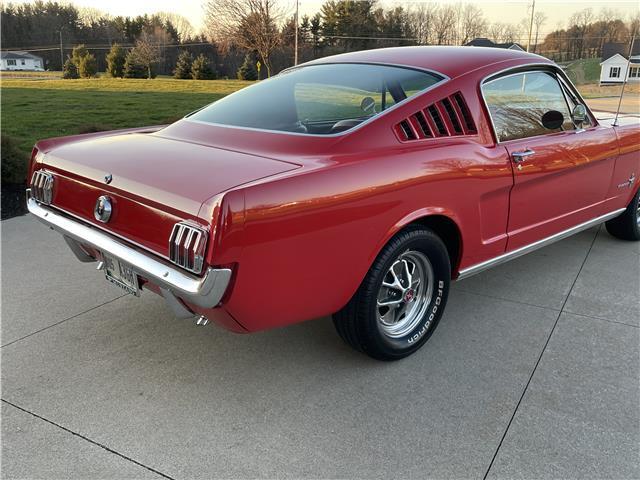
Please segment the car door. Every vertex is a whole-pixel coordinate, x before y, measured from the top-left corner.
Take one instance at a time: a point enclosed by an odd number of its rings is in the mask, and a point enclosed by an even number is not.
[[[579,128],[573,123],[569,106],[571,92],[559,79],[553,70],[538,69],[512,73],[488,79],[481,87],[493,124],[499,148],[505,148],[513,162],[514,184],[511,192],[508,228],[508,250],[513,250],[545,238],[602,215],[601,207],[607,193],[617,154],[617,139],[612,129],[599,126],[592,116]],[[550,111],[560,112],[563,116],[557,129],[543,126],[543,115]]]

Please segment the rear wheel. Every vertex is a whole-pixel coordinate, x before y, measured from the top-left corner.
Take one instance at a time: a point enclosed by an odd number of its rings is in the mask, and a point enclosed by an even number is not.
[[[447,250],[441,239],[429,229],[416,225],[407,229],[395,236],[380,253],[354,296],[344,308],[333,316],[336,329],[346,343],[374,358],[382,360],[394,360],[408,356],[420,348],[433,333],[443,313],[450,285],[450,264]]]
[[[640,188],[624,212],[619,216],[606,222],[606,229],[611,235],[624,240],[636,241],[640,240]]]

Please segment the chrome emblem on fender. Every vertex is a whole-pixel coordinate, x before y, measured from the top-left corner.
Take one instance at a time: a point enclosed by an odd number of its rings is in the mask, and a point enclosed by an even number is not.
[[[112,180],[113,179],[112,174],[109,173],[104,176],[104,180],[106,184],[110,184]]]
[[[109,221],[112,212],[112,208],[111,199],[107,196],[100,196],[97,200],[94,209],[94,215],[96,219],[101,222],[106,223]]]

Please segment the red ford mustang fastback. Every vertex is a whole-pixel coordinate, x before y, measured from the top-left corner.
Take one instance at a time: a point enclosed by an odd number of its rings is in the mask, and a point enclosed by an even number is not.
[[[627,120],[617,127],[598,122],[560,68],[543,57],[509,50],[462,47],[406,47],[358,52],[320,59],[288,70],[216,102],[169,126],[58,138],[38,142],[31,157],[28,208],[34,216],[61,233],[79,260],[97,263],[109,281],[137,296],[143,288],[162,295],[179,318],[195,317],[200,325],[212,320],[235,332],[253,332],[332,314],[339,335],[352,346],[377,359],[397,359],[413,353],[427,341],[443,314],[451,280],[466,277],[604,221],[610,234],[629,240],[640,240],[640,124]]]

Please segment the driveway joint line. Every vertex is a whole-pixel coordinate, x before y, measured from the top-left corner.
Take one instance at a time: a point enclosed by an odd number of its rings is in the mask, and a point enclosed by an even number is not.
[[[530,375],[512,414],[509,420],[489,465],[482,479],[486,480],[495,461],[512,423],[522,402],[530,384],[540,363],[561,316],[568,301],[575,285],[585,265],[595,243],[602,227],[600,226],[596,232],[588,249],[576,276],[573,281],[568,293],[565,299],[546,340]]]
[[[83,311],[61,320],[52,324],[30,333],[24,336],[17,339],[11,341],[1,346],[0,345],[0,349],[6,347],[32,336],[54,327],[60,324],[90,312],[122,298],[128,294],[123,294],[125,295],[120,295],[112,299]]]
[[[495,296],[483,293],[479,293],[468,290],[461,288],[456,288],[456,291],[459,291],[468,294],[502,301],[522,305],[548,310],[560,313],[561,309],[555,308],[554,307],[538,305],[531,303],[524,302],[512,299]]]
[[[145,465],[139,462],[134,459],[112,449],[79,433],[73,431],[59,424],[28,410],[13,403],[3,398],[1,401],[21,411],[50,424],[86,441],[124,459],[150,471],[164,478],[171,480],[175,480],[175,479],[151,467]]]
[[[570,310],[566,310],[562,312],[573,315],[601,321],[617,324],[638,329],[640,329],[640,325],[635,325],[624,322],[609,319],[602,317],[581,313],[574,312]]]

